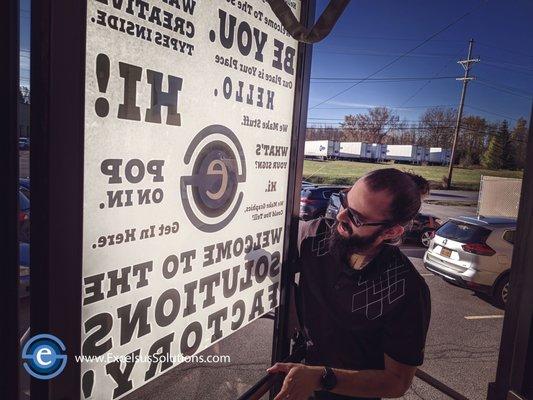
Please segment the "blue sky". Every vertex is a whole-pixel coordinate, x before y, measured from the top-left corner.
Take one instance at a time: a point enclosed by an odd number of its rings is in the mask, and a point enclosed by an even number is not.
[[[430,0],[352,0],[329,37],[314,46],[309,104],[309,125],[322,122],[335,125],[345,114],[364,112],[370,106],[393,106],[400,117],[409,121],[416,121],[427,106],[441,105],[457,107],[462,84],[453,78],[463,75],[463,71],[457,60],[466,58],[469,38],[475,40],[473,56],[482,60],[472,68],[472,75],[478,79],[469,85],[466,101],[465,114],[479,115],[493,121],[508,119],[512,125],[521,116],[529,118],[533,88],[533,2],[526,0],[491,0],[487,1],[461,0],[434,1]],[[373,77],[374,80],[361,83],[339,96],[315,108],[320,103],[357,82],[334,81],[330,78],[365,78],[471,10],[473,12],[424,45]],[[29,50],[30,0],[21,0],[21,85],[29,86]],[[401,80],[382,82],[375,78],[439,78],[434,80]],[[329,0],[317,0],[317,16],[323,9]]]
[[[334,124],[346,114],[365,112],[365,106],[380,106],[399,107],[395,111],[405,120],[416,121],[426,106],[441,105],[457,107],[462,84],[453,78],[464,73],[457,60],[466,59],[469,39],[474,38],[473,58],[480,58],[481,62],[474,65],[470,74],[478,79],[469,85],[466,100],[465,114],[479,115],[493,121],[507,118],[512,124],[521,116],[529,118],[533,93],[533,2],[525,0],[489,1],[454,0],[438,1],[404,1],[352,0],[329,37],[314,46],[308,124],[314,124],[322,121]],[[355,83],[322,81],[316,78],[364,78],[378,70],[398,56],[413,48],[438,31],[473,9],[472,13],[406,57],[401,59],[372,78],[404,77],[429,78],[438,77],[443,79],[430,81],[364,82],[326,103],[315,106]],[[317,0],[319,13],[329,1]]]

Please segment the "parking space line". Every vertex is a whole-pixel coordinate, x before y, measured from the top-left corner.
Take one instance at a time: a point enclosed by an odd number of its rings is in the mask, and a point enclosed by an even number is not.
[[[427,276],[435,276],[434,274],[430,273],[420,273],[420,275],[424,277]]]
[[[472,320],[489,319],[500,319],[504,318],[504,316],[503,314],[501,314],[496,315],[489,315],[471,316],[465,316],[464,318],[468,320]]]

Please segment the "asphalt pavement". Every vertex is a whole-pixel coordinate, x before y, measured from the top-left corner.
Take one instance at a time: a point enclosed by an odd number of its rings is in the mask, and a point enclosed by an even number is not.
[[[485,399],[488,383],[495,379],[504,312],[490,304],[488,300],[480,297],[470,291],[452,285],[433,275],[424,269],[419,249],[414,250],[407,248],[405,252],[425,279],[431,291],[432,305],[432,317],[426,345],[426,359],[421,369],[470,399]],[[415,383],[404,399],[446,399],[449,397],[435,391],[416,378]]]

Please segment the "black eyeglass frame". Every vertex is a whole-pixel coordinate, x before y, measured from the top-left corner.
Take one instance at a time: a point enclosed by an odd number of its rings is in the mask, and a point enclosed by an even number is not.
[[[384,226],[389,225],[391,226],[395,224],[391,221],[369,222],[362,222],[358,216],[357,211],[353,210],[348,205],[347,196],[348,190],[344,190],[339,193],[340,204],[342,208],[347,210],[349,218],[353,225],[357,227],[370,226]]]

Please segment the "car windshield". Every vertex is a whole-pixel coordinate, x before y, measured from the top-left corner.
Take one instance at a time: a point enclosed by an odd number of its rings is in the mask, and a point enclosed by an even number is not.
[[[306,197],[310,199],[317,199],[328,200],[332,194],[336,193],[342,189],[340,188],[330,187],[324,188],[320,188],[312,187],[310,188],[305,188],[301,190],[301,197]]]
[[[479,243],[483,243],[489,235],[491,231],[485,228],[453,220],[447,222],[436,231],[436,235],[440,236],[444,238],[460,242]]]
[[[26,196],[20,192],[19,193],[19,206],[21,211],[25,211],[29,209],[30,207],[30,202]]]
[[[306,197],[310,196],[311,192],[311,190],[309,189],[305,189],[305,188],[301,190],[301,197]]]

